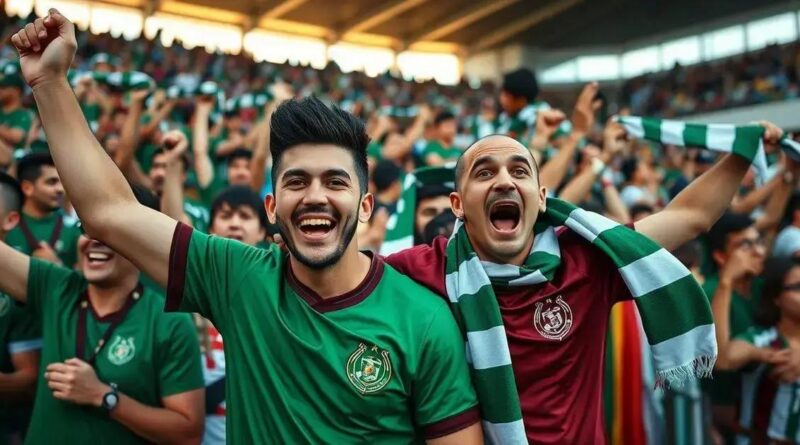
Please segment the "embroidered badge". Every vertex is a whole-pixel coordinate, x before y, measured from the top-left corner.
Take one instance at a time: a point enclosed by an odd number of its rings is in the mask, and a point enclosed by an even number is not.
[[[358,347],[350,356],[347,363],[346,368],[347,375],[350,382],[360,393],[365,394],[374,393],[384,388],[389,382],[392,376],[392,368],[388,351],[379,349],[376,345],[369,348],[363,343],[360,343]]]
[[[567,303],[563,301],[562,296],[554,298],[547,298],[544,303],[541,302],[537,303],[534,316],[534,325],[539,334],[548,339],[555,340],[562,340],[569,332],[573,323],[573,318],[571,309]]]
[[[130,337],[126,339],[118,335],[117,335],[108,348],[108,359],[112,364],[121,365],[128,363],[135,355],[135,349],[134,338]]]

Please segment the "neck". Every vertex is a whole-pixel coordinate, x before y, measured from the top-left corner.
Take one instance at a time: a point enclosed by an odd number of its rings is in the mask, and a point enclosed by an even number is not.
[[[783,315],[780,319],[778,323],[777,328],[781,335],[787,339],[792,346],[800,346],[800,324],[798,321]]]
[[[10,100],[6,103],[2,104],[2,110],[7,113],[8,112],[12,111],[15,109],[20,107],[21,103],[21,99],[17,98],[15,98]]]
[[[91,304],[98,316],[103,317],[107,315],[121,310],[130,294],[138,284],[139,274],[135,273],[125,277],[117,282],[109,285],[102,285],[90,283],[88,286],[88,296]]]
[[[365,279],[370,267],[370,260],[366,255],[359,252],[355,243],[351,243],[341,258],[336,264],[324,269],[315,269],[305,266],[290,254],[290,263],[294,274],[298,281],[312,290],[324,299],[332,298],[346,293],[356,288]]]
[[[43,218],[51,214],[54,211],[48,210],[43,210],[38,206],[34,204],[31,200],[27,200],[23,206],[23,212],[27,215],[36,218]]]
[[[752,277],[743,277],[736,281],[733,286],[734,290],[741,295],[750,298],[751,289]]]

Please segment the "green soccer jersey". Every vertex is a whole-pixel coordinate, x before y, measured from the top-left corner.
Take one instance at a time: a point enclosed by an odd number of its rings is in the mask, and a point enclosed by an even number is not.
[[[732,291],[730,311],[730,331],[732,336],[740,335],[755,325],[755,315],[761,294],[762,280],[754,279],[751,286],[750,299],[736,291]],[[713,405],[732,406],[737,404],[739,394],[737,390],[740,378],[739,371],[714,371],[714,379],[704,379],[701,383],[704,390],[710,397]],[[707,277],[702,287],[709,299],[713,298],[714,293],[718,286],[719,276],[715,274]]]
[[[191,221],[193,227],[198,230],[204,232],[208,232],[210,222],[209,221],[210,216],[208,208],[199,202],[185,197],[183,207],[184,211]]]
[[[748,439],[753,439],[755,443],[767,443],[766,437],[784,443],[800,444],[800,380],[790,383],[779,382],[769,376],[771,369],[769,365],[761,363],[753,363],[742,371],[741,388],[742,399],[739,408],[739,424],[746,431],[750,431],[750,438],[740,437],[737,443],[744,444],[750,443]],[[736,338],[760,348],[769,348],[782,349],[788,347],[788,342],[775,327],[752,327]]]
[[[19,107],[7,113],[1,110],[0,111],[0,125],[8,127],[12,129],[18,129],[23,131],[26,136],[32,125],[34,117],[33,113],[30,109]],[[22,146],[25,141],[24,137],[22,141],[17,148]]]
[[[37,350],[41,348],[41,336],[40,327],[35,317],[23,308],[17,305],[11,297],[0,292],[0,373],[10,373],[15,371],[12,361],[12,356],[19,353]],[[25,417],[30,414],[29,407],[0,399],[0,444],[4,443],[5,436],[25,423]]]
[[[265,249],[247,246],[236,241],[206,235],[180,224],[173,240],[167,302],[169,310],[195,311],[212,321],[223,336],[226,359],[227,440],[232,444],[357,443],[401,444],[416,443],[467,427],[478,420],[477,403],[466,362],[464,343],[446,302],[374,257],[367,277],[357,289],[339,297],[322,299],[295,279],[287,258],[274,244]]]
[[[162,398],[204,387],[198,342],[192,321],[187,314],[165,314],[162,309],[164,298],[145,289],[125,316],[96,358],[95,369],[100,380],[107,383],[116,383],[120,392],[146,405],[160,407]],[[78,272],[32,258],[29,269],[27,306],[42,322],[42,371],[48,365],[75,357],[78,346],[79,298],[88,285]],[[33,415],[27,438],[28,444],[57,444],[99,443],[120,445],[148,443],[145,439],[136,435],[99,408],[76,405],[55,399],[44,378],[40,373]],[[117,313],[99,317],[90,306],[86,317],[85,355],[91,354]]]
[[[422,158],[426,163],[429,155],[437,155],[445,161],[457,161],[462,152],[459,148],[454,146],[446,147],[436,140],[429,140],[424,149]]]
[[[20,224],[7,234],[6,243],[17,250],[28,255],[32,253],[41,241],[46,241],[50,244],[66,267],[73,267],[77,260],[77,241],[80,235],[80,230],[73,224],[67,222],[62,211],[56,211],[43,218],[35,218],[22,212]]]

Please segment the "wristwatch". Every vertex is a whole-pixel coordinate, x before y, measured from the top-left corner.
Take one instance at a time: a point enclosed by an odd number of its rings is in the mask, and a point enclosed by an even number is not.
[[[111,390],[103,395],[101,406],[103,408],[108,412],[112,411],[117,405],[119,401],[119,398],[117,390],[117,386],[114,382],[110,384]]]

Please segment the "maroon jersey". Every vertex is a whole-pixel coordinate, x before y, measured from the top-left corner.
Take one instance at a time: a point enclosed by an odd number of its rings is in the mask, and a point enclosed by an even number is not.
[[[505,327],[528,440],[538,444],[605,444],[602,404],[606,331],[611,307],[618,301],[632,297],[613,263],[605,254],[570,230],[563,230],[558,234],[562,262],[552,282],[526,287],[494,287]],[[441,295],[445,296],[445,252],[447,240],[440,236],[430,245],[418,246],[386,257],[386,262],[403,273]]]

